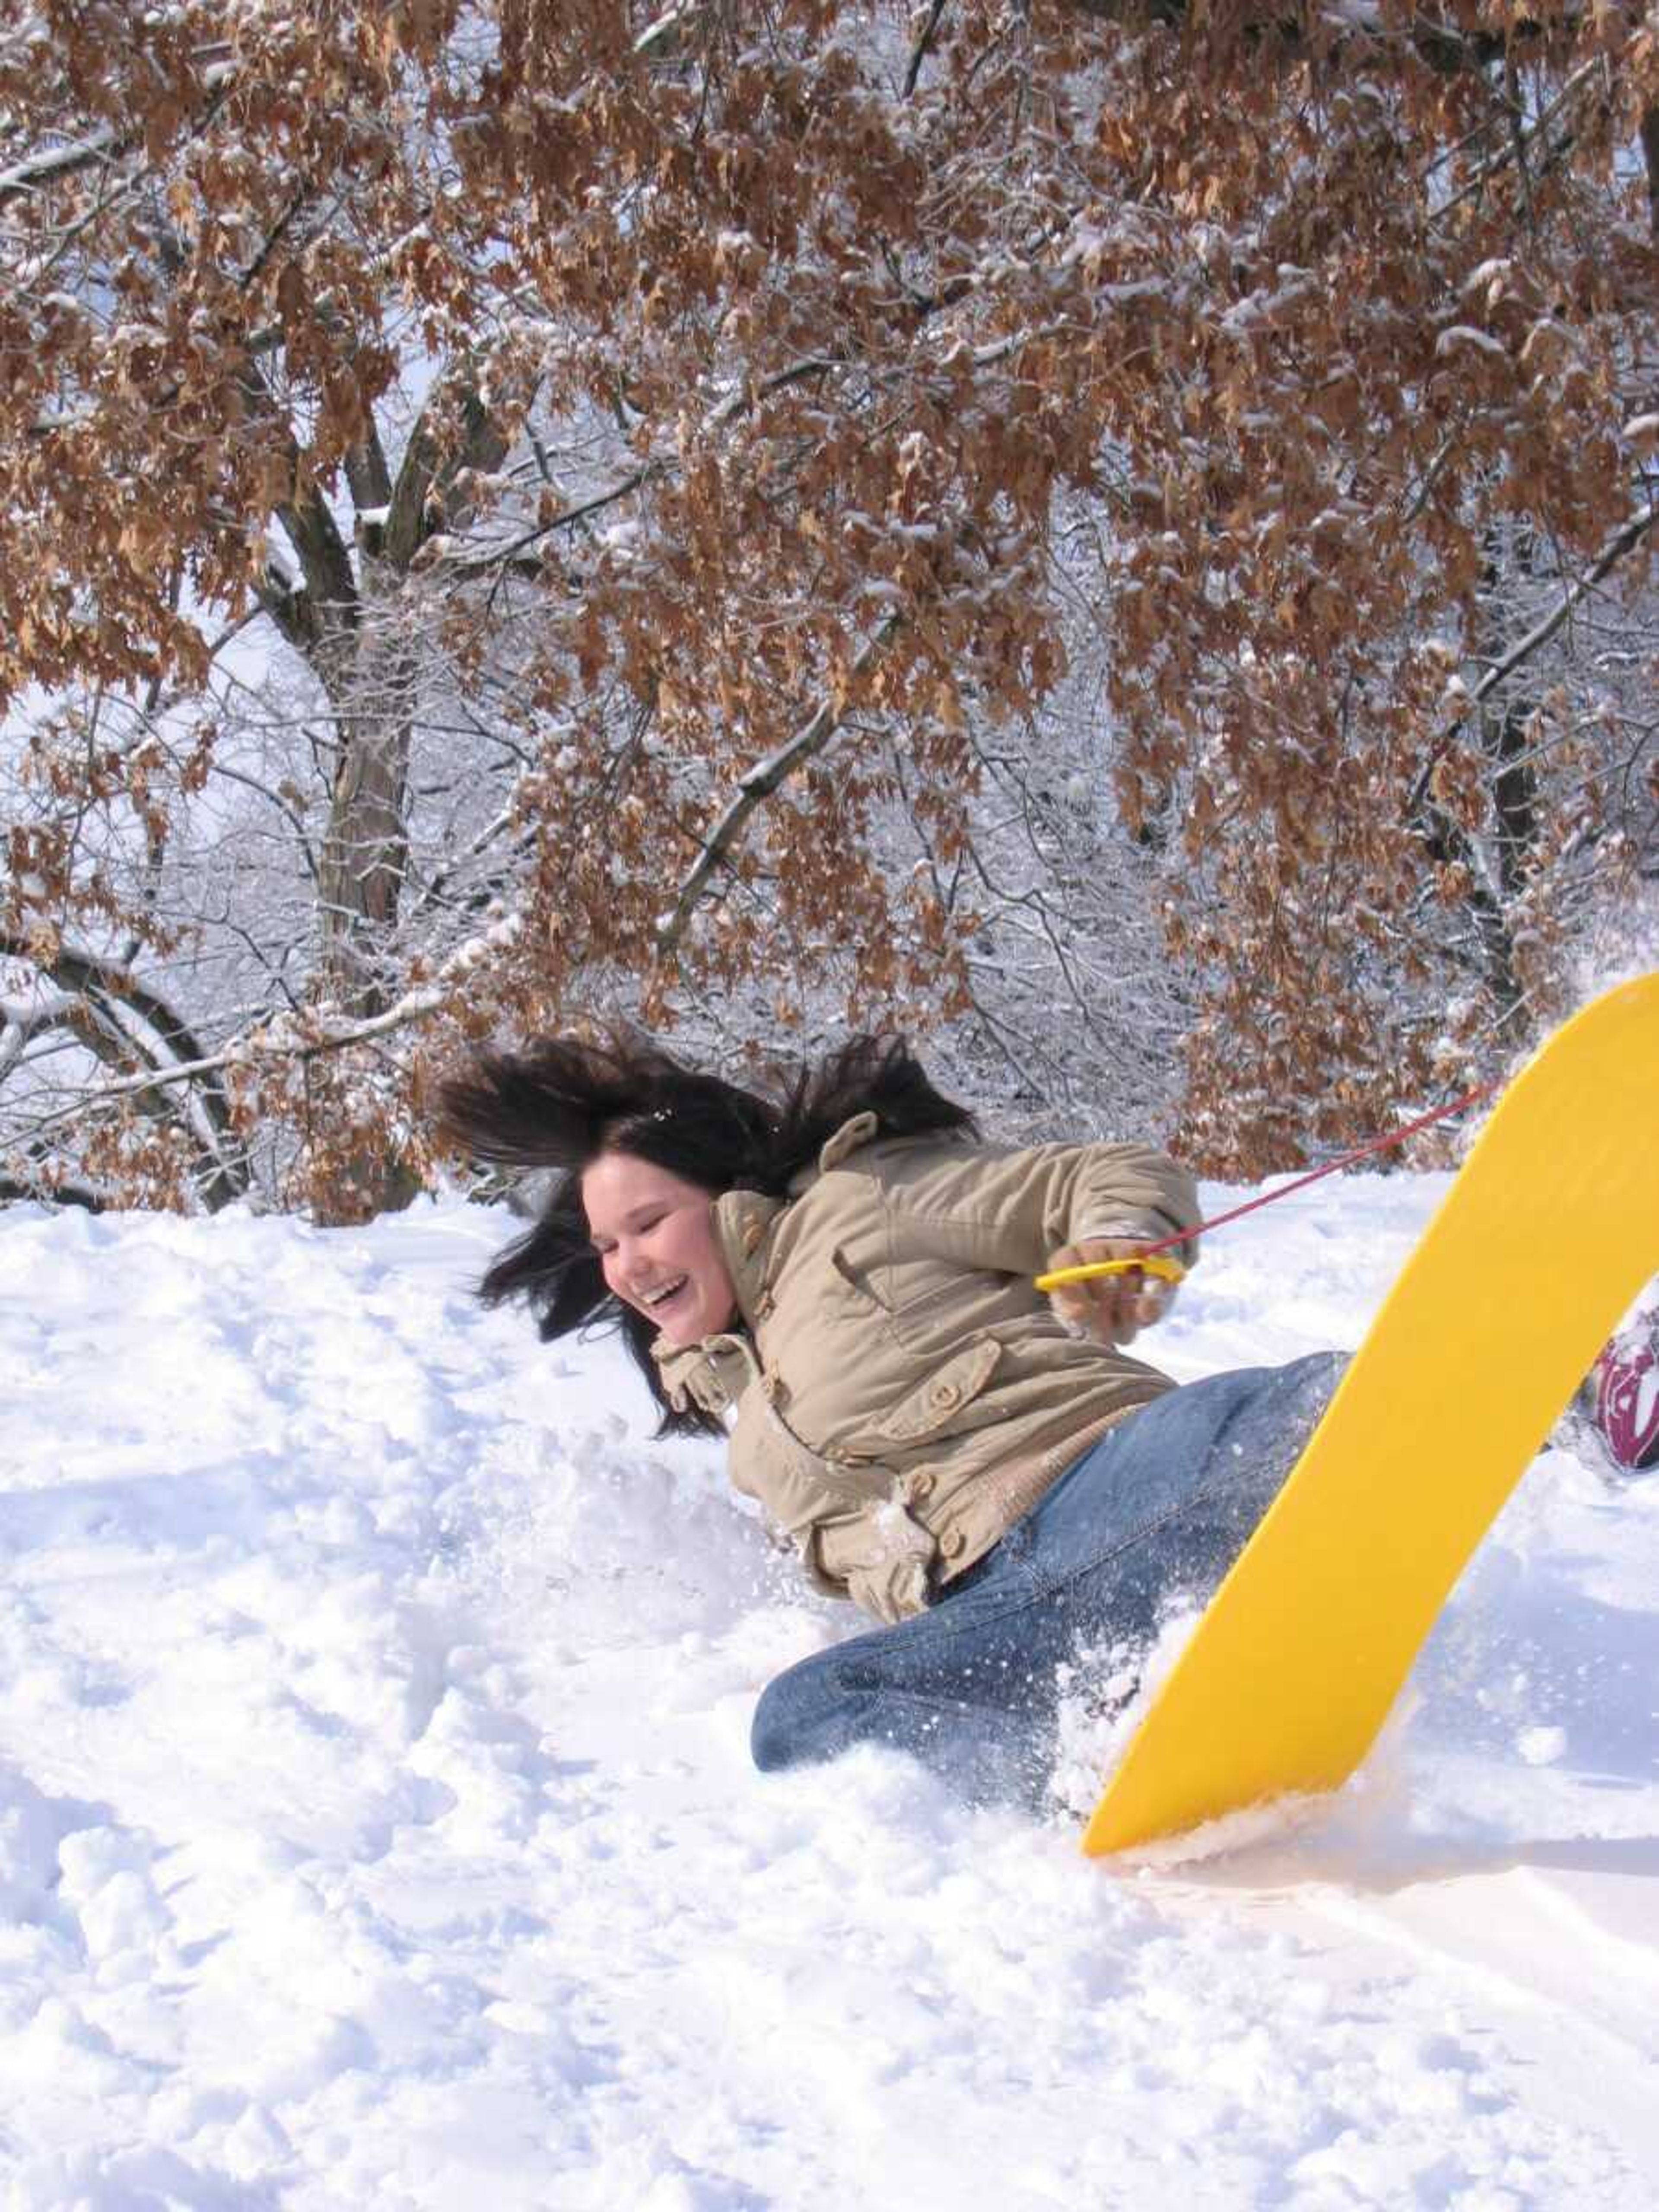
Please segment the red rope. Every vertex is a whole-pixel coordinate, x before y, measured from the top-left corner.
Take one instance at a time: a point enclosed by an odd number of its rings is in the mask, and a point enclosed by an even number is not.
[[[1302,1176],[1289,1183],[1143,1249],[1144,1256],[1152,1256],[1230,1223],[1289,1195],[1334,1172],[1402,1142],[1418,1132],[1491,1096],[1501,1085],[1496,1080],[1477,1085],[1450,1103],[1425,1113],[1407,1124],[1371,1140]]]

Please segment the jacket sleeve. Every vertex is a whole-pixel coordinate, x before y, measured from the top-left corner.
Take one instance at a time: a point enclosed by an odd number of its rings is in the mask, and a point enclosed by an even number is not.
[[[1194,1225],[1200,1218],[1196,1186],[1184,1170],[1152,1148],[1129,1143],[1011,1149],[978,1146],[918,1148],[908,1159],[896,1147],[882,1164],[881,1177],[896,1227],[902,1224],[906,1244],[964,1265],[1016,1273],[1038,1273],[1058,1249],[1089,1236],[1129,1236],[1158,1242]],[[1197,1257],[1196,1239],[1189,1239],[1174,1252],[1188,1267]]]

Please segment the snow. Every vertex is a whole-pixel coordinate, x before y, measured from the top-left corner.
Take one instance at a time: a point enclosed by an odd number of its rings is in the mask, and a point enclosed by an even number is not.
[[[1464,295],[1471,297],[1478,292],[1486,291],[1491,300],[1514,274],[1515,264],[1509,257],[1500,257],[1485,260],[1462,279],[1460,289]]]
[[[843,2212],[846,2207],[1115,2208],[1647,2208],[1659,2183],[1654,2019],[1659,1982],[1659,1785],[1652,1760],[1659,1478],[1613,1483],[1568,1448],[1540,1457],[1460,1586],[1377,1752],[1350,1789],[1128,1865],[1083,1860],[1073,1823],[967,1809],[896,1754],[762,1779],[746,1760],[749,1711],[770,1673],[859,1624],[807,1592],[724,1487],[716,1449],[650,1443],[634,1381],[610,1346],[540,1347],[521,1318],[479,1311],[468,1285],[514,1225],[503,1214],[430,1202],[368,1229],[329,1232],[234,1212],[211,1221],[0,1212],[0,2199],[9,2209],[492,2208],[492,2212]],[[1326,1182],[1219,1233],[1152,1345],[1181,1377],[1356,1340],[1444,1182],[1401,1176]]]
[[[1219,328],[1231,337],[1243,338],[1264,327],[1308,297],[1316,288],[1310,272],[1282,264],[1277,272],[1282,282],[1275,290],[1261,288],[1232,304],[1220,317]]]
[[[1507,351],[1502,342],[1488,332],[1471,325],[1458,325],[1448,327],[1437,336],[1435,349],[1437,356],[1443,357],[1461,346],[1468,346],[1498,358],[1507,358]]]

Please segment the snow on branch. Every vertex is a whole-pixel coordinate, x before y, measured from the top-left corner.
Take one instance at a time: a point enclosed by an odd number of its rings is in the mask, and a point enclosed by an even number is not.
[[[492,570],[509,564],[554,533],[568,529],[675,472],[670,463],[659,458],[647,460],[609,485],[508,539],[461,554],[451,550],[447,541],[441,542],[450,573],[465,574]],[[830,373],[841,364],[829,357],[813,356],[795,362],[751,386],[743,382],[708,411],[704,426],[707,430],[720,429],[746,412],[754,403],[806,379]]]
[[[453,987],[489,957],[508,950],[522,932],[523,916],[516,914],[501,917],[451,953],[426,981],[404,993],[396,1002],[373,1017],[331,1022],[325,1012],[280,1014],[233,1041],[222,1050],[98,1086],[94,1103],[138,1097],[179,1084],[193,1083],[256,1061],[305,1060],[367,1043],[429,1018],[442,1010]],[[57,1126],[84,1109],[84,1103],[41,1122],[42,1130]]]
[[[76,173],[123,151],[130,141],[118,137],[112,129],[106,128],[73,143],[32,155],[0,173],[0,208],[37,190],[40,185]]]
[[[128,153],[139,141],[140,132],[118,132],[106,126],[67,143],[40,151],[0,171],[0,208],[29,195],[46,185],[78,173]],[[229,61],[217,61],[203,70],[199,82],[205,92],[215,95],[228,88],[236,72]]]
[[[1659,502],[1650,502],[1608,538],[1589,568],[1565,591],[1554,607],[1504,653],[1468,692],[1468,703],[1456,719],[1461,723],[1492,691],[1553,637],[1580,604],[1650,532],[1659,518]]]

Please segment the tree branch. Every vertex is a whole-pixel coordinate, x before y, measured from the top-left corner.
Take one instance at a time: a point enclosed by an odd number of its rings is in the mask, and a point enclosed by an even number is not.
[[[1659,519],[1659,502],[1652,502],[1632,516],[1607,540],[1590,567],[1565,590],[1554,608],[1519,640],[1470,690],[1468,702],[1452,726],[1461,725],[1487,696],[1557,634],[1580,603],[1653,528]]]
[[[935,35],[947,0],[933,0],[928,15],[912,47],[905,76],[903,90],[906,100],[914,97],[922,65],[932,49]]]
[[[266,596],[270,586],[265,578],[258,587],[263,602],[295,647],[312,655],[333,634],[355,628],[359,612],[359,593],[350,552],[327,505],[313,484],[294,498],[276,503],[275,510],[300,562],[309,606],[288,586],[285,611],[279,595],[275,604]],[[299,443],[259,370],[250,361],[244,363],[238,382],[251,406],[265,423],[276,428],[290,469],[297,475],[301,457]]]
[[[1503,58],[1509,46],[1503,35],[1467,29],[1428,9],[1413,9],[1409,23],[1401,27],[1389,21],[1382,7],[1369,5],[1360,3],[1344,10],[1340,21],[1352,33],[1377,44],[1409,45],[1427,66],[1445,76],[1485,68]],[[1195,18],[1201,22],[1209,11],[1192,0],[1064,0],[1074,10],[1095,19],[1130,27],[1149,21],[1177,27]],[[1270,1],[1242,27],[1243,36],[1256,45],[1273,38],[1286,53],[1301,53],[1308,46],[1304,20],[1296,11],[1278,9]],[[1522,20],[1510,34],[1516,40],[1529,40],[1544,34],[1544,24]]]
[[[206,1058],[201,1042],[190,1024],[162,998],[122,964],[64,946],[48,960],[41,959],[27,941],[0,932],[0,954],[29,963],[87,1012],[77,1021],[72,1003],[56,1018],[59,1026],[67,1021],[83,1042],[106,1065],[137,1057],[158,1073],[164,1064],[121,1015],[125,1009],[150,1031],[166,1050],[187,1063],[203,1064]],[[228,1103],[220,1082],[204,1081],[194,1097],[206,1125],[204,1133],[190,1133],[210,1172],[205,1194],[211,1208],[242,1194],[247,1178],[228,1165],[220,1151],[220,1140],[233,1134]]]
[[[165,1098],[155,1082],[163,1066],[121,1016],[127,1007],[170,1048],[202,1054],[199,1042],[173,1010],[125,970],[93,956],[63,950],[49,962],[40,961],[23,941],[0,933],[0,954],[29,961],[66,995],[58,1006],[33,1027],[34,1031],[65,1030],[105,1067],[129,1066],[135,1058],[144,1063],[150,1073],[110,1085],[93,1095],[98,1099],[117,1093],[130,1093],[139,1112],[183,1133],[191,1145],[200,1169],[202,1200],[212,1212],[245,1194],[248,1179],[245,1166],[226,1157],[220,1141],[233,1135],[227,1102],[218,1081],[204,1082],[191,1101],[204,1118],[202,1125],[192,1126],[188,1104],[182,1109]],[[37,1140],[67,1114],[35,1123],[33,1133]]]
[[[695,864],[682,883],[674,907],[659,927],[655,939],[660,953],[672,955],[681,943],[690,920],[716,870],[724,864],[757,809],[805,763],[824,751],[840,727],[847,708],[826,697],[796,735],[745,774],[704,842]],[[895,636],[904,618],[896,612],[889,616],[858,653],[850,672],[854,678],[860,677]]]
[[[344,462],[348,482],[358,514],[389,507],[392,499],[392,481],[376,422],[371,415],[364,437],[347,451]]]
[[[368,1042],[431,1017],[442,1009],[451,988],[488,957],[509,947],[522,933],[522,915],[507,915],[451,953],[426,981],[404,993],[395,1003],[371,1018],[326,1025],[321,1014],[280,1015],[211,1054],[110,1083],[92,1094],[94,1103],[155,1092],[262,1060],[303,1061]],[[85,1109],[78,1106],[46,1118],[39,1126],[43,1133]]]
[[[70,1206],[94,1214],[104,1212],[106,1202],[100,1195],[84,1185],[68,1183],[54,1186],[46,1183],[36,1188],[10,1176],[0,1176],[0,1203],[27,1202]]]
[[[431,426],[436,398],[424,410],[410,436],[391,500],[382,550],[385,559],[399,573],[406,573],[418,551],[437,527],[455,527],[465,520],[465,510],[455,502],[458,477],[467,469],[491,470],[499,466],[508,447],[474,386],[467,387],[460,397],[464,434],[459,451],[445,452],[434,436]],[[434,494],[437,495],[437,515],[433,513]]]
[[[0,208],[37,190],[41,185],[67,178],[129,150],[135,142],[131,136],[120,136],[107,127],[76,142],[29,156],[0,173]]]

